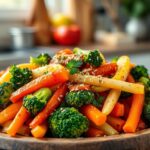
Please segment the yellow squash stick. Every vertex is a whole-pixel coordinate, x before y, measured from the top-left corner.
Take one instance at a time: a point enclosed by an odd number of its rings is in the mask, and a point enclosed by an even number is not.
[[[4,82],[9,82],[11,75],[9,71],[9,68],[0,78],[0,84],[2,84]],[[37,68],[38,66],[34,64],[26,63],[25,64],[21,64],[17,65],[17,67],[22,68],[28,68],[32,70],[33,69]]]
[[[101,130],[102,131],[107,135],[114,135],[119,134],[118,131],[111,126],[107,123],[104,123],[104,124],[100,126],[96,126],[96,128]]]
[[[90,85],[100,86],[113,89],[120,90],[132,93],[139,94],[143,94],[144,92],[144,86],[142,84],[132,83],[127,82],[114,79],[112,79],[100,76],[86,75],[81,74],[77,73],[79,74],[70,75],[69,80],[73,82],[89,84]]]
[[[95,91],[95,92],[104,92],[104,91],[108,91],[109,90],[109,88],[100,87],[100,86],[98,87],[98,86],[91,86],[91,88],[93,91]],[[119,73],[115,74],[114,76],[113,79],[120,80],[120,76]],[[130,69],[133,68],[135,65],[133,63],[130,63]],[[123,56],[124,57],[124,56]],[[119,68],[118,68],[119,69]],[[117,71],[118,72],[118,71]],[[119,71],[120,72],[120,71]]]
[[[59,64],[50,64],[48,65],[34,69],[33,71],[32,69],[33,79],[34,79],[39,77],[43,75],[48,73],[49,72],[54,72],[58,70],[61,70],[63,66],[62,66]]]
[[[127,77],[129,73],[130,69],[130,60],[128,56],[121,56],[117,62],[118,68],[118,69],[114,77],[114,79],[121,80],[126,80]],[[117,90],[114,89],[110,90],[110,91],[107,97],[103,106],[102,111],[104,114],[109,115],[113,109],[119,98],[121,93],[121,90]]]

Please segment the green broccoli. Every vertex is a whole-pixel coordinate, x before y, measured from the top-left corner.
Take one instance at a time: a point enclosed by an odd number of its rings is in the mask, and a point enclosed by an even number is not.
[[[91,103],[95,100],[95,96],[93,92],[88,90],[81,90],[77,91],[72,91],[68,93],[67,94],[65,97],[66,103],[70,106],[72,106],[78,108],[86,104],[90,104]]]
[[[90,51],[83,50],[79,48],[76,48],[73,50],[74,54],[79,55],[83,55],[84,62],[87,63],[88,63],[93,66],[96,67],[100,66],[103,62],[104,61],[104,57],[103,56],[98,50]]]
[[[23,105],[28,111],[31,115],[31,116],[35,116],[37,113],[41,111],[46,104],[52,94],[51,90],[48,88],[42,88],[38,90],[38,91],[33,94],[28,95],[25,97],[24,97],[23,101]]]
[[[63,107],[65,108],[60,108],[55,111],[49,118],[49,127],[51,131],[53,136],[55,137],[64,138],[75,138],[80,137],[83,133],[87,131],[89,126],[89,122],[87,118],[81,114],[78,110],[72,107]]]
[[[6,106],[9,101],[9,97],[10,98],[12,92],[14,91],[11,83],[5,82],[4,83],[0,85],[0,105],[1,107],[5,107],[5,104]]]
[[[27,68],[22,69],[17,67],[18,66],[14,65],[12,67],[11,65],[10,71],[9,71],[11,75],[10,82],[11,82],[14,89],[15,90],[17,90],[19,88],[32,80],[32,71]]]
[[[150,78],[145,77],[141,77],[139,80],[139,82],[143,83],[144,87],[145,87],[145,91],[148,92],[149,91],[150,93]]]
[[[142,77],[148,77],[149,75],[148,76],[148,72],[147,68],[146,68],[142,65],[139,65],[135,66],[135,67],[131,69],[131,73],[135,80],[138,80]]]
[[[50,60],[51,60],[51,56],[50,55],[46,53],[43,53],[41,54],[37,57],[30,57],[30,62],[31,64],[35,64],[39,66],[43,66],[49,64]]]

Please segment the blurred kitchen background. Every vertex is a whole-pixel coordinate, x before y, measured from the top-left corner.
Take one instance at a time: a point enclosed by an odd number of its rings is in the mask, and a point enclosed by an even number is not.
[[[84,49],[98,49],[103,52],[106,58],[110,59],[115,56],[125,55],[130,55],[134,63],[142,64],[149,68],[150,72],[150,0],[0,0],[0,68],[3,68],[13,63],[18,63],[28,61],[27,58],[31,55],[36,56],[42,52],[53,54],[59,50],[66,48],[80,47]]]

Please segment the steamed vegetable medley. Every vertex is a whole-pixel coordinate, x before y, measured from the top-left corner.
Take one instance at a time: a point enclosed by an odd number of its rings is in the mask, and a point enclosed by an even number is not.
[[[114,59],[110,62],[106,61],[103,55],[100,51],[96,50],[91,51],[83,50],[79,48],[75,48],[73,51],[68,49],[62,50],[60,51],[51,58],[48,54],[41,54],[37,57],[30,57],[29,63],[23,64],[13,65],[6,69],[0,72],[0,121],[1,131],[6,133],[11,136],[18,134],[26,136],[32,136],[37,138],[46,137],[70,138],[85,137],[96,137],[108,135],[113,135],[123,133],[132,133],[149,127],[150,123],[150,80],[148,71],[144,66],[133,64],[128,56],[122,56]]]

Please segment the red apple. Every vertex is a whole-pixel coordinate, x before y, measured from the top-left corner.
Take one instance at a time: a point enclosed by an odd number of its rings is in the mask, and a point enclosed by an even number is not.
[[[53,33],[53,37],[56,43],[57,43],[61,45],[74,45],[79,43],[80,41],[80,36],[81,34],[79,26],[75,25],[71,25],[69,26],[62,26],[55,29]]]

